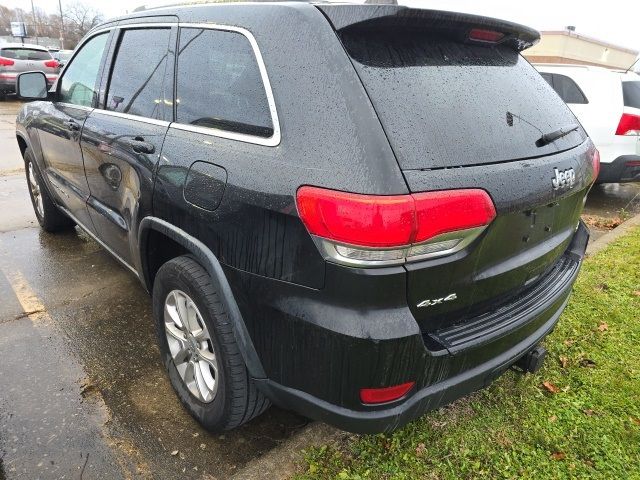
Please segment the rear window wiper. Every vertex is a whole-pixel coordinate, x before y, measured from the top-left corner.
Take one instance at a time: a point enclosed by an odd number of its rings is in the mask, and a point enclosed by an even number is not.
[[[543,134],[541,138],[536,141],[536,146],[541,147],[549,144],[565,136],[579,128],[579,124],[571,124],[554,131],[549,133]]]

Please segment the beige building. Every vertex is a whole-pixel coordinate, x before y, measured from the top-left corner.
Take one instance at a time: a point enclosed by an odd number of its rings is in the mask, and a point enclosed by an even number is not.
[[[523,52],[524,56],[532,63],[561,63],[593,65],[619,69],[627,69],[638,57],[638,51],[614,45],[568,30],[562,31],[541,31],[541,41],[536,45]]]

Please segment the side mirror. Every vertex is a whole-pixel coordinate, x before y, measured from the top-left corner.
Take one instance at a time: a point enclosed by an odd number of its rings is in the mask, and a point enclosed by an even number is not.
[[[48,95],[47,88],[47,80],[45,74],[39,71],[33,71],[29,72],[25,72],[18,75],[16,79],[16,93],[19,99],[28,100],[37,100],[46,99]]]

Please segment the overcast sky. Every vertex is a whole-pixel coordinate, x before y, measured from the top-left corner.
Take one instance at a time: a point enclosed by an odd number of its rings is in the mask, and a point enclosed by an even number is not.
[[[560,29],[568,25],[575,25],[578,32],[618,45],[640,50],[640,0],[581,1],[573,0],[538,0],[534,1],[496,0],[400,0],[400,3],[418,7],[451,10],[490,16],[518,22],[542,30]],[[176,3],[180,0],[80,0],[84,3],[92,5],[107,17],[115,16],[127,13],[141,5],[149,7]],[[35,5],[49,12],[57,11],[58,0],[33,0]],[[30,8],[30,0],[0,0],[0,3],[14,8],[18,6],[25,9]],[[63,7],[68,2],[74,0],[62,0]]]

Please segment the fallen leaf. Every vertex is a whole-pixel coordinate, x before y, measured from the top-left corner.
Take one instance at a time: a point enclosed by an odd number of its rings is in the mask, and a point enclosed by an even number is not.
[[[640,298],[640,290],[635,290],[637,291],[633,291],[633,295],[635,296],[639,296]]]
[[[564,340],[563,343],[566,346],[570,346],[574,344],[575,343],[574,340],[566,339],[568,340]]]
[[[587,409],[583,410],[583,413],[588,416],[593,416],[595,413],[595,411],[591,409]]]
[[[640,426],[640,418],[630,417],[631,422],[635,424]]]
[[[175,450],[171,452],[171,456],[175,456],[180,452],[177,450]]]
[[[419,456],[423,456],[426,451],[426,447],[424,443],[419,443],[416,448],[416,455]]]
[[[558,417],[555,415],[553,415],[549,417],[548,420],[550,423],[554,423],[556,422]]]
[[[552,383],[548,381],[544,381],[542,384],[545,389],[549,392],[555,394],[560,392],[560,389]]]
[[[566,456],[567,455],[563,452],[556,452],[552,454],[551,455],[551,459],[556,460],[563,460]]]
[[[601,332],[607,331],[609,326],[608,325],[606,322],[601,322],[597,329]]]
[[[565,356],[561,356],[559,357],[560,363],[562,368],[566,368],[568,364],[569,359]]]

